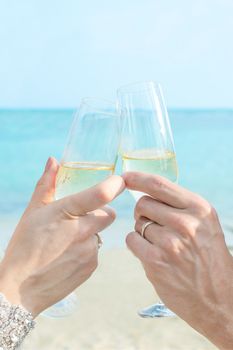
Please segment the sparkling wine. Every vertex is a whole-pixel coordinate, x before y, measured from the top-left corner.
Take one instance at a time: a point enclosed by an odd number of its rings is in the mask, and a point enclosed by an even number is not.
[[[97,184],[105,179],[114,172],[115,165],[113,164],[96,163],[86,162],[68,162],[61,165],[57,176],[56,185],[56,191],[55,195],[56,199],[59,199],[72,194],[80,192],[88,188]]]
[[[169,151],[165,151],[154,149],[144,149],[140,150],[136,150],[128,153],[123,154],[122,158],[123,162],[123,167],[124,171],[135,171],[147,173],[156,174],[165,177],[173,182],[177,182],[178,172],[177,163],[175,153]],[[137,201],[142,195],[142,193],[134,191],[130,191]]]

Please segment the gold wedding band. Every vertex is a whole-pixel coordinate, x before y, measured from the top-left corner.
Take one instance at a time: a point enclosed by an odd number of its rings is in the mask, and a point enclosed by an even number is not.
[[[72,219],[76,219],[76,220],[82,215],[73,215],[69,213],[69,212],[64,209],[63,208],[63,212],[68,218]],[[98,248],[99,250],[102,247],[103,243],[102,239],[101,238],[97,232],[96,234],[95,234],[97,238]]]
[[[152,221],[148,221],[146,222],[142,225],[141,232],[141,236],[146,239],[145,234],[146,228],[150,225],[155,223]]]
[[[62,209],[63,213],[70,219],[77,220],[78,219],[80,215],[74,215],[70,213],[64,209]]]
[[[98,233],[94,234],[97,236],[98,242],[98,249],[100,249],[102,247],[103,243],[102,239],[101,238]]]

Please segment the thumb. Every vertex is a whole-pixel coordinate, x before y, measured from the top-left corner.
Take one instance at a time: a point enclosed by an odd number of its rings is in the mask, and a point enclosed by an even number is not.
[[[47,162],[45,168],[44,172],[39,180],[37,184],[34,192],[31,199],[30,206],[38,206],[47,204],[53,201],[54,197],[55,189],[56,176],[59,168],[59,165],[55,158],[50,157]]]

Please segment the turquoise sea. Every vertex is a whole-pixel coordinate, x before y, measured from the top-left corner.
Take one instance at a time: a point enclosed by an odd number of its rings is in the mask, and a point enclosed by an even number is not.
[[[13,230],[29,199],[35,184],[41,173],[48,156],[52,155],[60,159],[66,140],[68,131],[75,111],[69,110],[0,110],[0,162],[1,166],[0,179],[0,228],[2,247],[4,248]],[[214,205],[219,213],[228,244],[233,246],[233,110],[171,110],[169,113],[173,129],[179,167],[179,183],[184,186],[202,195]],[[124,237],[127,232],[132,229],[133,224],[132,213],[134,202],[129,193],[125,193],[113,204],[117,211],[119,219],[104,236],[107,247],[123,246],[124,242]],[[118,173],[122,170],[119,162]]]

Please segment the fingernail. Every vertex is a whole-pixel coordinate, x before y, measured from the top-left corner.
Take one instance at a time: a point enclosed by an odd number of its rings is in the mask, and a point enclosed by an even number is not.
[[[52,163],[52,159],[53,158],[49,157],[46,164],[45,168],[45,172],[49,171],[51,167]]]

